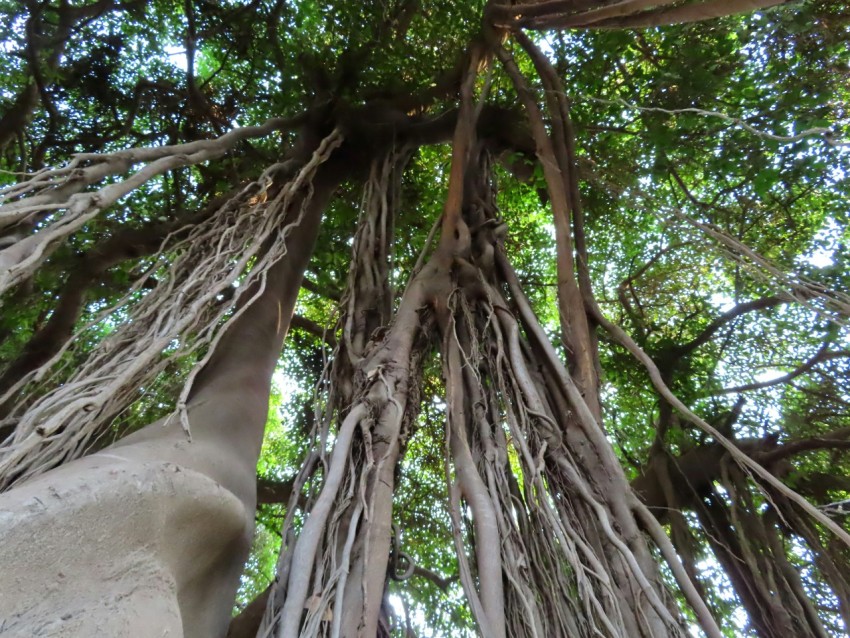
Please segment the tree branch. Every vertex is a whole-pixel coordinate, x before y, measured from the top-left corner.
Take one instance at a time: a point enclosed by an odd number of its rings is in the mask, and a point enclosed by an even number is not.
[[[413,575],[421,577],[427,580],[435,585],[444,592],[446,592],[451,584],[459,580],[459,576],[456,574],[449,577],[443,577],[436,573],[428,569],[416,564],[413,571]]]
[[[299,328],[325,341],[329,346],[334,347],[337,342],[336,337],[332,329],[328,329],[309,319],[301,315],[296,314],[292,316],[290,325],[295,328]]]
[[[752,383],[724,389],[711,393],[715,395],[728,394],[756,390],[780,384],[786,383],[808,372],[818,363],[836,358],[846,357],[850,357],[850,351],[845,350],[830,352],[827,351],[829,343],[825,343],[813,357],[803,363],[790,373],[777,378],[765,381]]]
[[[644,366],[654,387],[666,401],[689,421],[716,440],[732,457],[739,465],[750,471],[768,486],[776,490],[833,533],[846,545],[850,548],[850,534],[818,510],[808,501],[773,475],[763,466],[741,451],[735,444],[714,427],[698,416],[681,401],[670,389],[665,382],[660,371],[654,361],[634,341],[623,329],[606,318],[596,304],[591,309],[600,325]]]
[[[339,291],[321,287],[317,283],[305,278],[302,282],[302,288],[320,296],[339,302],[341,297]]]
[[[598,22],[591,25],[575,25],[593,28],[648,28],[678,24],[691,23],[761,10],[789,2],[791,0],[707,0],[699,4],[695,3],[664,9],[646,12],[621,18],[615,18]]]
[[[287,503],[291,496],[294,483],[294,479],[290,479],[285,481],[275,481],[268,479],[258,478],[257,485],[257,504],[270,504]]]
[[[821,436],[811,437],[788,442],[768,452],[756,455],[759,461],[767,464],[808,451],[822,449],[850,449],[850,426],[832,431]]]
[[[707,326],[699,335],[689,342],[675,347],[674,349],[677,356],[685,356],[691,353],[700,346],[708,342],[714,335],[719,330],[724,326],[735,319],[749,312],[774,307],[786,302],[785,300],[775,296],[771,296],[742,303],[721,315]]]
[[[645,28],[695,22],[764,9],[787,2],[789,0],[708,0],[669,7],[677,0],[623,0],[615,4],[589,0],[553,0],[548,2],[493,7],[490,11],[492,22],[499,27],[512,29],[525,28],[536,30],[546,30],[576,28]]]

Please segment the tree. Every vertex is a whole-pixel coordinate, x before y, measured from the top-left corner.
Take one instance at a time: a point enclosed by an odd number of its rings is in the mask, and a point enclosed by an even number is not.
[[[5,566],[0,631],[15,635],[357,636],[480,635],[491,636],[841,635],[850,625],[850,538],[846,517],[848,448],[847,213],[848,52],[850,13],[841,3],[818,1],[772,8],[776,0],[477,3],[403,2],[330,6],[309,2],[52,2],[4,3],[3,57],[9,72],[0,97],[0,149],[4,183],[0,208],[0,361],[0,558]]]

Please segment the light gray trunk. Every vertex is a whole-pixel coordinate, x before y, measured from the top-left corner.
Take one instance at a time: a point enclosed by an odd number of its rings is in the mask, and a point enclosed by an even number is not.
[[[138,637],[189,636],[206,638],[225,635],[239,578],[252,540],[256,494],[256,464],[267,416],[270,381],[290,320],[300,284],[317,236],[322,211],[339,180],[332,170],[323,167],[314,179],[314,194],[302,223],[289,235],[287,255],[269,270],[264,294],[231,325],[205,369],[198,376],[187,408],[193,437],[190,443],[178,420],[158,421],[102,451],[52,470],[0,495],[0,563],[3,567],[0,601],[0,632],[5,636],[129,636]]]

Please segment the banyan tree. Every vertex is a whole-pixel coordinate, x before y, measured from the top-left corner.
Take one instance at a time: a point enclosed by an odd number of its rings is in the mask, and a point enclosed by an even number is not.
[[[268,0],[34,0],[1,3],[0,158],[0,630],[1,636],[482,637],[840,636],[850,629],[850,346],[847,259],[850,152],[850,8],[828,0],[564,0],[455,3],[427,0],[357,3]]]

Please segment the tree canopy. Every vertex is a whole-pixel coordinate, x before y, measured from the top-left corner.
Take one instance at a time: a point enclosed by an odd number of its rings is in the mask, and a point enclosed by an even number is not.
[[[569,432],[595,422],[617,468],[645,508],[628,523],[651,541],[644,558],[660,565],[659,618],[671,611],[682,631],[713,632],[695,598],[726,636],[840,636],[850,630],[850,508],[834,504],[850,500],[850,269],[850,6],[835,0],[670,2],[563,0],[514,4],[433,0],[354,2],[250,0],[0,0],[0,336],[0,487],[7,488],[184,409],[194,382],[274,259],[286,253],[283,213],[275,208],[282,178],[311,180],[334,162],[334,183],[277,370],[259,463],[257,529],[234,610],[247,628],[281,577],[287,546],[307,525],[333,472],[328,453],[359,404],[376,405],[375,386],[407,379],[397,464],[389,467],[392,542],[384,610],[389,636],[473,636],[490,622],[482,515],[464,484],[463,445],[451,438],[462,412],[495,424],[495,449],[470,432],[469,452],[510,532],[494,538],[516,561],[504,573],[508,635],[534,635],[530,599],[546,610],[542,589],[563,589],[574,605],[540,626],[574,627],[575,635],[621,635],[603,621],[620,614],[588,557],[600,542],[575,522],[600,511],[587,494],[621,479],[593,477]],[[439,312],[408,308],[461,209],[472,273],[444,294],[449,325]],[[372,467],[380,436],[361,423],[342,485],[356,514],[358,482]],[[359,368],[414,318],[421,326],[401,374],[397,360]],[[319,574],[351,511],[337,501],[312,573]],[[317,623],[334,624],[331,604],[312,589],[305,604]],[[585,400],[581,409],[549,381],[562,371]],[[632,543],[613,503],[611,546]],[[514,357],[525,358],[529,381],[544,398],[537,404],[517,367]],[[573,544],[576,562],[557,563],[558,547]],[[575,458],[552,456],[562,439]]]

